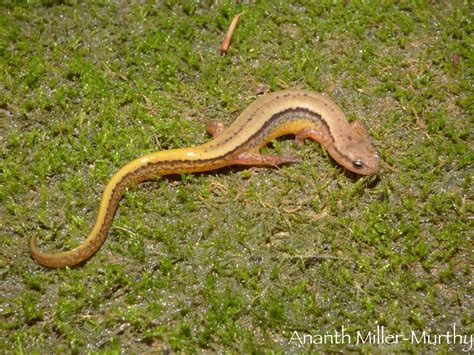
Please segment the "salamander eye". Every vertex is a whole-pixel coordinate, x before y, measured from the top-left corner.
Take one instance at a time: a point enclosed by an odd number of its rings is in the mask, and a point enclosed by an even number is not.
[[[352,162],[354,168],[359,169],[363,167],[364,165],[364,163],[360,160],[356,160]]]

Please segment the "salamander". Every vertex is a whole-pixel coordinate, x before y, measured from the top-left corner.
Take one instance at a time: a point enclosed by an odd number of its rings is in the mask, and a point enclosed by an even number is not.
[[[233,165],[268,166],[279,166],[286,163],[292,163],[294,159],[271,154],[261,154],[259,150],[277,137],[293,134],[299,143],[308,138],[320,143],[334,160],[348,170],[360,175],[373,175],[379,171],[380,158],[365,127],[360,121],[348,122],[344,113],[330,98],[318,93],[301,90],[285,90],[264,95],[247,107],[227,129],[220,125],[214,125],[209,128],[214,138],[205,144],[150,153],[131,161],[115,173],[105,187],[94,226],[85,240],[73,250],[55,253],[46,253],[39,250],[35,236],[31,237],[30,246],[32,258],[41,265],[53,268],[78,265],[92,257],[104,242],[111,227],[114,216],[125,190],[139,183],[159,176],[209,171]]]

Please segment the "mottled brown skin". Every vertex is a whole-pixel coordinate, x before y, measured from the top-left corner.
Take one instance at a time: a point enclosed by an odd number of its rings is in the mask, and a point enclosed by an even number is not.
[[[72,250],[56,253],[44,253],[39,250],[34,235],[30,242],[31,254],[34,260],[44,266],[53,268],[78,265],[92,257],[105,241],[112,224],[113,219],[119,203],[126,189],[146,180],[166,175],[209,171],[233,165],[277,166],[295,161],[291,158],[259,153],[260,149],[279,136],[294,134],[299,143],[308,137],[320,143],[336,161],[350,171],[362,175],[371,175],[378,172],[380,159],[371,142],[371,137],[363,125],[358,121],[350,124],[343,113],[333,101],[322,95],[313,92],[298,90],[286,90],[263,96],[248,107],[231,126],[224,130],[222,125],[212,125],[209,130],[215,138],[209,142],[196,146],[152,153],[134,160],[123,167],[110,179],[104,191],[94,227],[84,242]]]

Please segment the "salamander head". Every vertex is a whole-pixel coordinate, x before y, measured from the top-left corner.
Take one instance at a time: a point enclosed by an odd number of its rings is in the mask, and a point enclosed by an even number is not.
[[[353,172],[362,175],[372,175],[377,173],[380,168],[380,156],[372,144],[372,138],[363,124],[360,121],[356,121],[351,124],[352,129],[348,136],[341,140],[340,146],[338,148],[343,156],[340,161],[337,159],[344,167]]]

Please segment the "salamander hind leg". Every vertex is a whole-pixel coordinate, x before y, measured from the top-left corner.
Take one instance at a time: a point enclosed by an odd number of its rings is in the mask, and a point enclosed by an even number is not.
[[[270,166],[278,166],[286,164],[296,163],[299,160],[295,157],[287,156],[288,157],[283,157],[271,154],[261,154],[257,152],[243,152],[231,159],[231,164],[240,165]]]
[[[221,134],[225,129],[225,127],[223,123],[219,122],[212,122],[207,125],[207,131],[211,134],[213,138],[215,138]]]

